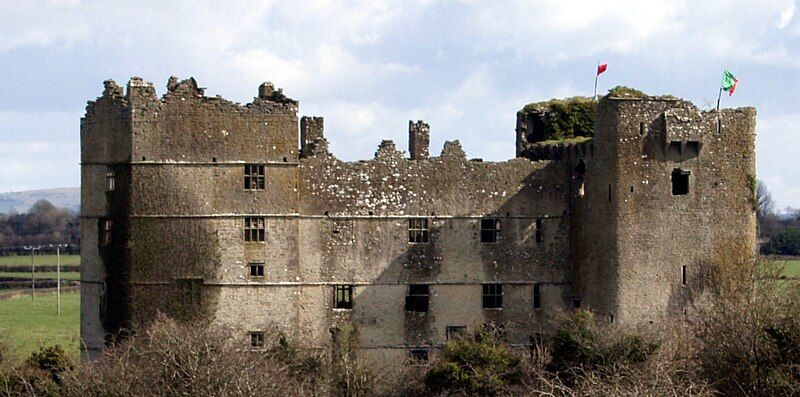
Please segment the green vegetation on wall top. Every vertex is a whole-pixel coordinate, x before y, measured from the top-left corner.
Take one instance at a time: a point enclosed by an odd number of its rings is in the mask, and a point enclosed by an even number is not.
[[[544,141],[562,140],[579,137],[593,137],[594,123],[597,101],[590,98],[577,96],[572,98],[562,99],[552,99],[548,101],[528,104],[522,109],[523,113],[539,112],[542,116]]]

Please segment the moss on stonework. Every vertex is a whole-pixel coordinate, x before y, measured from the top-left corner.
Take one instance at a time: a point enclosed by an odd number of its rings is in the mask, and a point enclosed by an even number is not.
[[[552,99],[548,101],[533,103],[524,106],[520,113],[540,113],[543,130],[543,141],[560,141],[580,137],[592,137],[594,132],[594,124],[597,102],[590,98],[577,96],[572,98],[560,99]]]
[[[535,145],[549,146],[550,145],[565,145],[580,144],[586,142],[592,141],[594,137],[584,136],[578,136],[580,137],[562,139],[558,140],[548,140],[535,143]]]
[[[650,97],[643,92],[629,87],[623,86],[617,86],[612,88],[605,97],[608,98],[627,98],[642,99]]]

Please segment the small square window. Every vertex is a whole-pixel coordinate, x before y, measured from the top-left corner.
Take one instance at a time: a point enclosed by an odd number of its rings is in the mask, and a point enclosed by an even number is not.
[[[265,190],[265,166],[256,164],[245,164],[244,167],[244,190]]]
[[[265,217],[245,217],[244,220],[244,240],[247,242],[265,242]]]
[[[253,348],[263,348],[265,345],[265,333],[262,331],[251,331],[250,334],[250,346]]]
[[[334,300],[334,308],[339,309],[353,309],[353,299],[354,285],[336,285],[334,288],[335,299]]]
[[[409,292],[406,297],[405,306],[405,311],[416,312],[429,312],[429,302],[430,292],[429,285],[421,284],[413,284],[409,286]]]
[[[541,308],[541,284],[537,283],[533,285],[533,309],[537,309]]]
[[[114,191],[115,189],[115,171],[113,166],[110,165],[106,167],[106,191]]]
[[[264,264],[262,263],[252,263],[249,265],[250,271],[250,276],[253,277],[264,277]]]
[[[500,219],[496,218],[485,218],[481,220],[481,232],[480,237],[482,243],[497,243],[500,239]]]
[[[679,169],[674,169],[671,175],[672,187],[672,195],[687,195],[689,192],[689,187],[690,171],[686,171]]]
[[[498,309],[502,308],[503,288],[503,284],[482,284],[482,307],[485,309]]]
[[[461,325],[455,326],[451,325],[446,327],[446,340],[452,340],[459,339],[463,338],[467,336],[467,330],[466,326]]]
[[[430,233],[428,225],[428,218],[410,218],[408,221],[409,243],[416,244],[424,244],[429,243]]]
[[[424,349],[419,348],[415,349],[410,349],[409,352],[409,356],[413,361],[426,362],[429,360],[429,353],[427,349]]]

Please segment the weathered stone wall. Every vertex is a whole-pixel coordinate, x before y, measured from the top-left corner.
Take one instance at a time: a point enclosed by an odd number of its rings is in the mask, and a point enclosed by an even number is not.
[[[169,79],[167,94],[158,99],[152,85],[134,77],[125,92],[109,81],[102,97],[89,105],[82,127],[82,216],[83,262],[82,336],[91,352],[101,351],[106,335],[147,324],[159,311],[178,318],[198,319],[237,330],[246,345],[250,331],[279,331],[307,347],[326,348],[332,343],[331,329],[348,322],[356,327],[360,346],[368,357],[400,360],[410,347],[439,347],[445,342],[447,326],[466,326],[469,331],[491,322],[504,326],[509,343],[526,346],[534,334],[547,332],[552,316],[572,302],[627,323],[637,323],[682,310],[701,286],[681,284],[681,266],[687,266],[690,280],[720,249],[737,244],[752,248],[755,238],[750,181],[754,178],[753,113],[751,109],[702,114],[686,101],[602,99],[599,106],[594,140],[580,145],[525,147],[518,158],[504,162],[469,161],[457,141],[447,143],[439,156],[429,156],[429,127],[422,122],[409,123],[410,159],[389,140],[381,143],[373,160],[344,163],[328,152],[320,117],[297,119],[298,104],[268,83],[262,84],[252,103],[243,106],[218,98],[207,98],[194,80]],[[430,310],[426,313],[405,312],[404,304],[410,283],[430,285]],[[482,309],[482,283],[503,283],[503,309]],[[501,239],[495,243],[480,242],[480,222],[485,216],[500,219]],[[689,195],[672,196],[670,176],[675,167],[691,172]],[[245,217],[264,218],[265,242],[244,242]],[[409,218],[428,219],[429,243],[409,244]],[[264,165],[264,190],[245,190],[245,164]],[[353,310],[334,309],[334,286],[355,285]],[[107,166],[114,168],[117,189],[105,192]],[[102,241],[104,220],[114,220],[111,242]],[[541,308],[533,308],[534,285],[540,285]],[[250,264],[264,264],[264,275],[252,277]]]

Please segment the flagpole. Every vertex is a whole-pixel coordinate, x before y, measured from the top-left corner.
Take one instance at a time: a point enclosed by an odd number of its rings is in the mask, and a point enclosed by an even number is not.
[[[594,85],[594,95],[593,99],[596,100],[597,100],[597,95],[598,81],[599,73],[597,73],[597,72],[599,69],[600,64],[600,60],[598,60],[597,64],[596,73]]]

